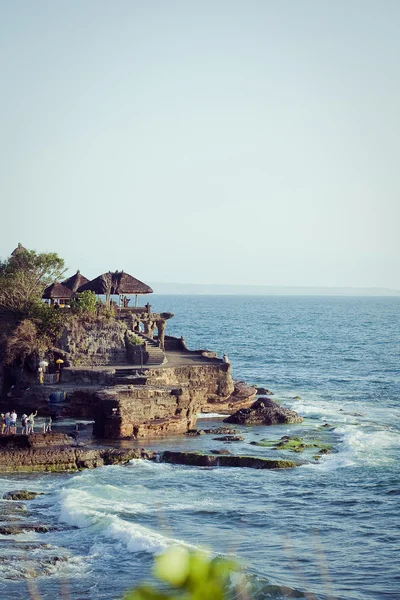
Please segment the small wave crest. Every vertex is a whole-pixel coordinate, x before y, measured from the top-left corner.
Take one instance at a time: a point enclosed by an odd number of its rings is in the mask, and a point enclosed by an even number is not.
[[[360,427],[343,425],[335,429],[335,434],[340,436],[341,440],[337,446],[338,453],[329,454],[323,457],[316,467],[326,470],[333,470],[339,468],[355,466],[364,466],[368,467],[394,464],[396,460],[394,453],[400,446],[400,436],[395,432],[384,429],[372,431],[367,431]]]
[[[60,494],[61,508],[59,520],[71,526],[87,529],[88,533],[96,537],[100,535],[107,539],[112,539],[122,544],[131,553],[144,552],[156,554],[160,553],[173,544],[193,548],[194,546],[155,531],[147,527],[123,519],[116,515],[93,507],[93,499],[89,492],[83,490],[69,489],[64,489]]]

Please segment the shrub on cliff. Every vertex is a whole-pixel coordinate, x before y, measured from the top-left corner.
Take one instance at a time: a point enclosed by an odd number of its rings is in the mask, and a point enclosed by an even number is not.
[[[86,290],[82,292],[75,295],[77,296],[70,302],[70,306],[71,310],[74,314],[84,315],[91,314],[96,314],[97,308],[97,303],[96,294],[90,290]]]
[[[12,334],[8,337],[5,349],[5,357],[8,364],[19,363],[23,369],[26,361],[29,357],[33,356],[37,358],[47,348],[49,341],[47,338],[38,335],[38,330],[35,324],[31,320],[25,319],[18,325]]]

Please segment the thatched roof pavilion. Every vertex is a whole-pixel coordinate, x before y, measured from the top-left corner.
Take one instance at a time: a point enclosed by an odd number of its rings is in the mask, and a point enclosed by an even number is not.
[[[27,252],[26,248],[23,247],[21,243],[18,243],[17,249],[16,247],[11,254],[12,257],[15,257],[24,253]]]
[[[152,288],[127,273],[118,271],[105,273],[80,287],[78,291],[90,290],[94,292],[98,295],[135,295],[153,293]]]
[[[89,280],[89,279],[85,277],[81,274],[79,270],[75,274],[64,281],[63,280],[62,285],[68,288],[73,292],[76,293],[79,289],[81,287],[90,281]]]
[[[50,299],[52,303],[56,300],[67,300],[71,298],[74,294],[72,290],[60,283],[53,283],[44,290],[42,297],[44,299]]]

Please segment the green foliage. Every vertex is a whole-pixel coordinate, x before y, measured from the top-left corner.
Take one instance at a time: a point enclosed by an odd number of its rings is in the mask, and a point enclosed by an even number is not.
[[[99,316],[110,320],[115,318],[115,310],[113,306],[112,305],[108,305],[98,301],[97,306],[97,311]]]
[[[47,337],[51,342],[55,342],[59,336],[66,321],[70,315],[68,309],[58,309],[53,306],[51,306],[40,301],[41,302],[32,303],[27,311],[31,319],[35,322],[39,334]]]
[[[141,585],[125,595],[124,600],[226,600],[228,596],[229,579],[232,572],[239,571],[238,566],[235,562],[217,558],[212,559],[201,551],[191,552],[179,547],[174,547],[155,559],[154,574],[161,584],[160,588],[153,585]]]
[[[11,257],[5,261],[0,262],[0,306],[4,307],[9,310],[19,312],[24,316],[28,307],[34,302],[40,301],[45,288],[52,283],[62,278],[65,272],[64,260],[55,253],[41,253],[39,254],[32,250],[21,249],[16,255]]]
[[[97,303],[96,294],[90,290],[86,290],[82,292],[75,295],[77,296],[70,302],[70,307],[73,313],[82,315],[83,314],[96,314],[97,310]]]
[[[143,345],[143,339],[139,336],[135,334],[132,332],[128,331],[127,334],[127,339],[128,343],[134,346],[139,346]]]

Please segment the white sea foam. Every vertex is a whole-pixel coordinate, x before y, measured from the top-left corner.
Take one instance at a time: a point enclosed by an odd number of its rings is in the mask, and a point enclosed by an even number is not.
[[[393,464],[397,461],[392,452],[400,448],[400,435],[396,432],[383,429],[372,431],[357,426],[343,425],[335,429],[335,434],[341,438],[336,448],[339,452],[326,455],[322,457],[317,465],[304,465],[303,468],[312,467],[316,467],[325,470],[333,470],[339,468],[357,466],[380,466]]]
[[[102,536],[106,539],[111,539],[123,544],[126,549],[132,553],[141,552],[159,553],[172,545],[180,545],[188,547],[194,547],[189,544],[141,525],[125,520],[114,514],[98,509],[98,499],[91,496],[89,492],[83,490],[65,489],[61,493],[61,504],[60,521],[79,528],[86,528],[95,536]]]
[[[198,419],[203,419],[222,418],[226,418],[227,416],[226,414],[214,413],[198,413],[197,416]]]

